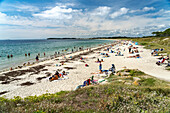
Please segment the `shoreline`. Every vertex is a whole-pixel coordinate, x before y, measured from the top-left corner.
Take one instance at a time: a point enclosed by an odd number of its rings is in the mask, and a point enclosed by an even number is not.
[[[152,76],[168,81],[170,81],[170,77],[168,77],[169,72],[168,72],[161,67],[153,66],[155,63],[156,59],[151,56],[150,55],[150,50],[143,49],[143,47],[141,46],[136,46],[139,47],[139,51],[144,51],[140,53],[142,57],[143,58],[137,59],[132,58],[128,58],[126,57],[130,55],[127,52],[127,48],[128,46],[121,45],[120,41],[118,41],[114,42],[114,43],[96,47],[95,48],[91,48],[91,50],[86,50],[80,51],[70,54],[65,55],[66,59],[61,56],[36,64],[33,66],[27,67],[23,69],[18,69],[20,70],[24,70],[20,72],[22,73],[16,71],[16,73],[9,73],[7,76],[11,78],[11,82],[10,80],[0,86],[3,90],[0,92],[6,91],[10,91],[0,96],[6,95],[7,98],[13,98],[13,96],[19,96],[24,97],[29,96],[40,95],[46,93],[55,93],[63,90],[64,91],[73,90],[85,80],[90,77],[94,75],[96,79],[100,79],[102,77],[98,74],[91,74],[93,73],[97,73],[99,72],[98,67],[99,64],[94,62],[98,59],[96,58],[103,59],[104,59],[103,65],[103,69],[107,70],[112,66],[110,65],[115,64],[116,70],[120,70],[125,68],[123,67],[125,67],[129,69],[138,69]],[[68,79],[64,80],[58,80],[53,82],[49,82],[47,79],[49,74],[50,74],[50,76],[55,73],[56,70],[63,71],[63,70],[67,72],[68,74]],[[126,51],[122,51],[124,55],[125,56],[115,56],[115,53],[111,53],[109,52],[110,57],[106,58],[102,58],[104,57],[99,53],[105,52],[106,53],[108,52],[103,50],[107,48],[108,47],[112,47],[110,48],[116,51],[119,48],[123,50],[124,48],[125,50]],[[85,67],[85,63],[89,65],[89,67]],[[27,85],[23,86],[21,85],[25,83],[26,84],[27,82]],[[83,60],[79,60],[82,56]],[[156,73],[160,71],[160,69],[162,73]],[[119,43],[116,46],[115,43]],[[63,63],[64,61],[64,65],[60,65]],[[154,70],[153,67],[157,67]],[[14,75],[11,77],[9,76]],[[16,75],[19,74],[19,76]]]
[[[55,58],[60,57],[64,55],[73,54],[77,52],[85,50],[89,48],[95,48],[99,46],[101,44],[98,44],[93,47],[84,46],[82,50],[77,49],[80,47],[76,47],[74,50],[74,52],[70,51],[72,50],[64,51],[66,52],[59,50],[61,51],[57,51],[61,53],[59,54],[52,54],[47,56],[39,57],[40,59],[37,63],[37,61],[34,60],[36,59],[31,59],[25,62],[23,60],[23,62],[18,64],[18,65],[13,66],[15,67],[11,67],[9,66],[3,69],[0,69],[0,74],[11,71],[13,71],[24,68],[31,66],[32,66],[41,62],[47,61]],[[102,45],[105,44],[104,42]],[[30,63],[29,65],[27,64]]]

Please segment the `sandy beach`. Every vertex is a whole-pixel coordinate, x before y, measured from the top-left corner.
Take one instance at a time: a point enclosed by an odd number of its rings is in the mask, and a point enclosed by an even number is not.
[[[94,76],[95,79],[101,79],[103,74],[99,74],[99,63],[94,62],[99,58],[105,60],[102,63],[102,70],[108,70],[114,63],[116,70],[120,70],[125,68],[130,69],[138,69],[150,75],[166,81],[170,81],[170,72],[164,69],[166,65],[158,66],[155,64],[158,60],[157,57],[151,56],[151,50],[144,49],[144,47],[139,45],[133,45],[134,47],[138,47],[139,55],[140,53],[141,58],[126,58],[135,54],[129,54],[128,49],[129,45],[123,45],[119,40],[113,44],[111,44],[115,46],[107,45],[101,46],[87,50],[81,51],[74,53],[66,55],[65,58],[62,56],[38,63],[34,65],[25,67],[21,69],[14,70],[10,72],[4,72],[0,73],[1,84],[0,85],[0,92],[2,93],[0,96],[4,96],[7,98],[12,98],[15,96],[19,96],[23,98],[28,96],[41,95],[47,93],[55,93],[61,91],[66,91],[75,90],[77,86],[83,84],[83,81],[88,79],[89,77]],[[48,78],[54,74],[58,70],[59,72],[66,71],[67,75],[67,79],[57,80],[50,82]],[[124,56],[114,56],[119,49]],[[105,57],[100,53],[108,53],[109,57]],[[109,52],[104,50],[110,47]],[[110,53],[110,49],[114,51],[114,53]],[[87,67],[84,65],[86,64],[90,65]],[[64,65],[61,63],[64,62]],[[82,60],[79,58],[83,58]]]

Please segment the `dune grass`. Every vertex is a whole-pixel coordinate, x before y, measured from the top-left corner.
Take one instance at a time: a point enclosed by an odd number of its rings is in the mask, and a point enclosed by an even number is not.
[[[149,37],[147,38],[136,38],[131,40],[140,43],[138,44],[145,46],[145,48],[150,49],[164,48],[165,50],[161,52],[158,53],[166,53],[170,54],[170,37]]]
[[[89,86],[75,91],[62,91],[55,94],[46,94],[39,96],[30,96],[23,99],[19,97],[15,97],[14,99],[7,99],[3,97],[0,97],[0,112],[9,112],[14,113],[19,112],[24,113],[28,112],[29,113],[46,113],[65,112],[69,113],[72,112],[79,113],[83,112],[87,113],[92,112],[96,112],[100,113],[107,112],[136,112],[146,113],[153,112],[167,113],[170,112],[170,86],[169,82],[162,81],[148,75],[138,70],[123,70],[120,72],[129,72],[129,76],[122,76],[112,75],[106,79],[109,81],[108,84],[100,85]],[[133,77],[138,77],[140,85],[134,85],[133,82],[134,82]],[[125,84],[129,82],[131,84]]]

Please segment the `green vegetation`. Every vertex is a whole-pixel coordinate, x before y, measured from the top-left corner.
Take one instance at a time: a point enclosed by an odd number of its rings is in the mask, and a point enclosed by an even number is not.
[[[170,28],[166,29],[165,31],[161,32],[152,32],[152,34],[155,34],[157,36],[165,36],[163,37],[168,36],[170,36]]]
[[[139,38],[133,39],[131,40],[140,43],[138,44],[145,46],[145,48],[150,49],[155,49],[164,48],[165,50],[161,52],[158,53],[166,53],[170,54],[170,37],[149,37],[147,38]]]
[[[166,113],[170,112],[170,90],[169,83],[155,78],[148,75],[138,70],[132,70],[127,69],[120,71],[115,75],[110,75],[107,79],[109,84],[91,86],[76,90],[77,91],[62,91],[58,93],[54,94],[46,94],[39,96],[30,96],[23,99],[19,97],[15,97],[14,99],[8,99],[1,97],[0,100],[0,112],[7,112],[16,113],[20,112],[25,113],[23,112],[36,113],[43,113],[66,112],[68,113],[73,112],[77,113],[82,112],[87,112],[85,113],[94,112],[100,112],[98,113],[107,112],[139,112],[146,113],[153,112]],[[138,80],[134,80],[134,78],[138,78]]]

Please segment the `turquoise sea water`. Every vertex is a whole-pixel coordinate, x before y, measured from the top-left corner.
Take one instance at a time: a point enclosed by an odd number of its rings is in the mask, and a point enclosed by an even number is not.
[[[8,68],[9,70],[9,67],[15,67],[24,63],[26,63],[29,61],[35,61],[35,58],[38,53],[40,54],[40,59],[45,58],[51,56],[49,55],[54,55],[54,53],[60,51],[60,53],[65,53],[61,51],[69,48],[67,52],[72,50],[75,46],[77,48],[83,46],[84,49],[88,47],[94,47],[98,45],[99,44],[110,43],[110,41],[106,40],[85,40],[69,39],[61,40],[63,39],[55,40],[47,40],[43,39],[45,40],[0,40],[0,70]],[[13,57],[11,58],[7,58],[7,55],[11,55],[12,53]],[[25,57],[25,52],[26,54],[30,53],[30,56]],[[46,54],[46,56],[44,58],[44,51]]]

